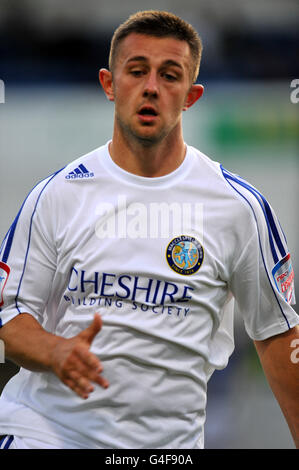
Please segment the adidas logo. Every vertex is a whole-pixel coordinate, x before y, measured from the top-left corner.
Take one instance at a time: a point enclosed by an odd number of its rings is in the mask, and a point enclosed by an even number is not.
[[[69,174],[65,176],[65,179],[79,179],[90,178],[94,177],[94,173],[93,172],[89,172],[86,167],[82,164],[79,165],[79,166],[72,171],[68,173]]]

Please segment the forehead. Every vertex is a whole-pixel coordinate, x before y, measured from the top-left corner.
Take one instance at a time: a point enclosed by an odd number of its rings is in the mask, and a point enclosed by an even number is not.
[[[169,61],[174,61],[180,64],[183,68],[190,69],[191,55],[189,44],[185,41],[179,40],[172,37],[158,37],[134,33],[131,33],[121,41],[117,55],[117,59],[116,63],[124,65],[135,57],[144,57],[145,61],[158,64]]]

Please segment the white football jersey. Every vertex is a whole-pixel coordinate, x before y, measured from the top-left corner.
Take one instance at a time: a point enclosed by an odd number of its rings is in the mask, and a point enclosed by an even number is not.
[[[284,234],[272,209],[262,194],[240,177],[233,174],[192,147],[188,146],[185,159],[178,169],[166,176],[147,178],[128,173],[114,163],[109,154],[107,143],[39,183],[27,197],[2,244],[0,254],[1,298],[0,325],[25,312],[34,316],[48,331],[68,338],[78,334],[91,323],[95,312],[100,312],[104,325],[92,343],[91,350],[102,360],[105,377],[111,382],[108,390],[97,386],[87,400],[80,399],[51,372],[31,372],[22,368],[6,385],[0,400],[0,433],[40,439],[60,448],[169,448],[203,448],[207,383],[214,370],[224,368],[234,348],[233,319],[235,312],[243,317],[247,333],[252,339],[261,340],[283,332],[299,323],[299,317],[290,305],[294,303],[293,270]]]

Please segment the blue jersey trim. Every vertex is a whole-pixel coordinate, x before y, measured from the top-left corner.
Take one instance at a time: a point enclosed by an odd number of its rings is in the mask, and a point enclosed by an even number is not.
[[[224,177],[227,181],[228,184],[247,202],[251,209],[253,213],[255,220],[256,223],[259,242],[260,250],[262,258],[263,263],[267,277],[274,295],[277,302],[280,310],[286,322],[289,329],[290,329],[290,325],[286,316],[282,308],[277,296],[274,288],[270,279],[270,278],[266,265],[263,252],[262,247],[259,229],[257,220],[255,212],[249,200],[240,192],[233,186],[229,180],[229,179],[234,180],[234,178],[227,178],[225,174],[223,173],[227,171],[220,165]]]
[[[16,217],[13,222],[4,239],[1,245],[0,255],[2,251],[4,247],[5,247],[2,259],[0,260],[7,264],[7,262],[13,241],[14,235],[18,221],[19,218],[25,204],[27,200],[30,195],[39,184],[48,179],[48,182],[55,176],[62,171],[65,167],[64,167],[46,178],[37,183],[33,188],[28,194],[23,203]],[[42,189],[41,193],[44,190]],[[6,240],[6,245],[5,243]]]
[[[7,262],[10,252],[14,236],[15,231],[19,217],[21,213],[25,200],[15,219],[9,231],[7,241],[5,247],[4,253],[2,259],[3,262],[6,263],[8,263]]]
[[[9,448],[11,444],[14,439],[14,437],[12,434],[7,441],[4,447],[4,449],[9,449]]]
[[[10,446],[14,439],[14,437],[13,435],[7,436],[9,435],[5,435],[0,441],[0,449],[2,448],[3,450],[5,449],[9,449]],[[3,447],[2,447],[3,443],[4,445]],[[4,443],[5,441],[5,444]]]
[[[284,258],[287,254],[282,242],[275,222],[273,216],[270,206],[265,197],[255,188],[250,185],[246,182],[237,178],[226,170],[221,165],[221,169],[223,174],[226,179],[230,179],[243,187],[253,194],[257,200],[264,214],[269,234],[269,241],[272,254],[275,265],[279,260],[273,241],[272,234],[282,258]],[[283,235],[285,240],[287,239],[283,233]]]
[[[4,247],[10,231],[10,227],[6,234],[1,244],[0,249],[0,256],[2,252]]]
[[[31,234],[32,230],[33,218],[35,214],[37,207],[38,203],[43,192],[47,186],[57,174],[61,172],[64,168],[62,168],[51,176],[41,190],[36,201],[33,212],[32,213],[30,221],[30,226],[29,231],[27,248],[25,256],[24,264],[23,269],[18,288],[17,293],[15,299],[15,306],[19,313],[21,313],[21,312],[18,306],[18,298],[23,278],[27,262],[28,255],[30,246]]]

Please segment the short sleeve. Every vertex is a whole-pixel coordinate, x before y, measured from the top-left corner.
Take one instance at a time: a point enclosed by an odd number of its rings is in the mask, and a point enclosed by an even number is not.
[[[295,303],[294,280],[294,271],[285,236],[275,212],[263,195],[243,180],[231,176],[229,182],[231,186],[238,195],[246,213],[245,230],[243,226],[242,236],[239,241],[240,250],[236,252],[237,258],[234,263],[230,279],[230,288],[235,298],[237,314],[243,317],[247,333],[253,340],[262,340],[286,331],[299,323],[299,316],[292,307]]]
[[[37,185],[28,195],[1,245],[0,258],[0,327],[20,313],[28,313],[32,315],[42,324],[44,311],[50,291],[56,265],[56,258],[55,247],[52,241],[49,226],[51,219],[51,214],[44,203],[45,195],[53,177],[53,175]]]

